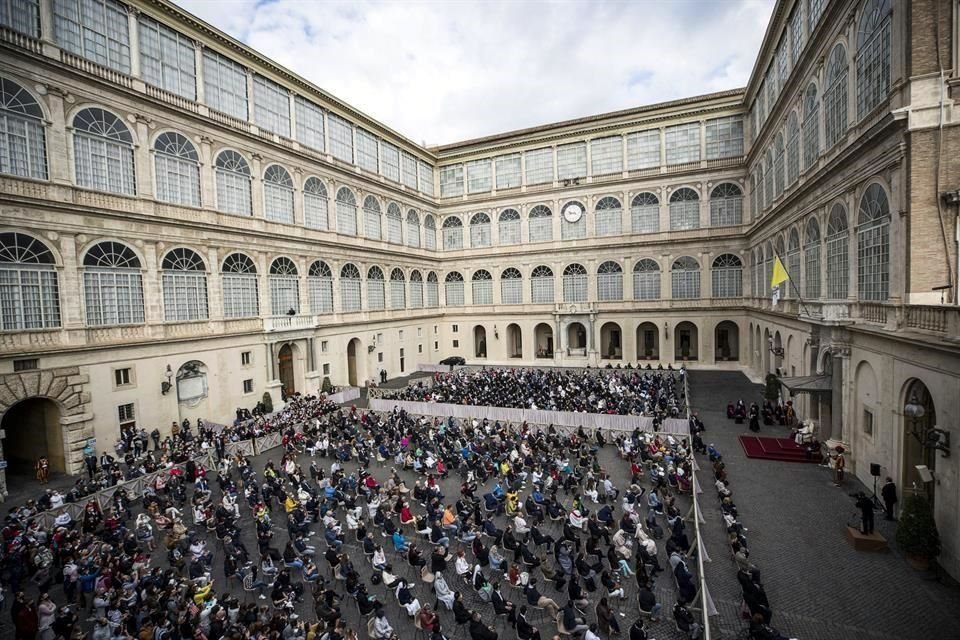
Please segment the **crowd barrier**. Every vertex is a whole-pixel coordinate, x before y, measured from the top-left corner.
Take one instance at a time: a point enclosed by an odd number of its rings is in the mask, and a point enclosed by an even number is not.
[[[343,404],[360,398],[360,389],[357,387],[346,387],[335,393],[326,396],[329,401],[339,404]]]
[[[706,581],[704,567],[704,562],[712,562],[704,545],[700,526],[704,522],[700,509],[698,496],[703,492],[696,473],[700,470],[694,455],[692,459],[693,464],[692,493],[691,491],[695,540],[699,587],[699,594],[704,632],[703,636],[704,640],[711,640],[713,636],[709,617],[719,615],[708,588]],[[684,394],[687,405],[687,423],[689,430],[690,408],[689,378],[684,377]]]
[[[72,520],[76,522],[80,521],[86,506],[90,501],[94,501],[102,511],[112,505],[113,497],[119,490],[124,489],[131,500],[139,499],[144,493],[147,487],[153,484],[157,477],[161,475],[169,475],[172,468],[185,468],[187,463],[181,463],[169,468],[165,468],[106,488],[82,498],[76,502],[66,504],[61,507],[40,512],[31,517],[29,521],[38,521],[42,528],[47,529],[53,528],[55,520],[59,515],[65,512],[70,514]],[[203,454],[192,459],[196,465],[202,464],[209,469],[215,468],[213,458],[208,454]]]
[[[653,417],[622,415],[536,410],[425,402],[400,401],[377,398],[371,398],[368,403],[371,410],[389,413],[396,406],[410,414],[462,418],[486,419],[495,421],[517,423],[553,424],[558,426],[573,427],[581,426],[610,431],[631,432],[636,429],[646,432],[654,432]],[[685,437],[689,434],[689,419],[669,418],[662,421],[659,431]]]

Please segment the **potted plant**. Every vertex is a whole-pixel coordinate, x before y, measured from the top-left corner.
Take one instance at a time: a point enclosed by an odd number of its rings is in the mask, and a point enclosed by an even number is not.
[[[262,397],[262,403],[264,406],[264,410],[267,415],[273,413],[273,407],[272,398],[271,394],[267,391],[265,391]]]
[[[899,548],[906,554],[911,565],[918,570],[925,570],[929,568],[930,560],[938,556],[941,550],[941,543],[933,513],[929,500],[925,495],[917,493],[909,494],[906,494],[896,531],[896,541]]]
[[[764,396],[766,400],[775,401],[779,398],[780,392],[780,382],[778,376],[770,372],[765,379],[765,389]]]

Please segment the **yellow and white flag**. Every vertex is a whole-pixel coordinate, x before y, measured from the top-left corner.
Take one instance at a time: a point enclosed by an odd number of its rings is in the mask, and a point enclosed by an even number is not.
[[[789,280],[789,276],[783,264],[777,255],[774,262],[771,280],[771,289],[778,287],[781,284]]]

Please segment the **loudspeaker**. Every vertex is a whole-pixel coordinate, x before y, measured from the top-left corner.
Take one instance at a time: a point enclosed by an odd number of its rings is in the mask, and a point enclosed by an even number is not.
[[[879,477],[881,474],[881,466],[876,463],[870,463],[870,474],[875,477]]]

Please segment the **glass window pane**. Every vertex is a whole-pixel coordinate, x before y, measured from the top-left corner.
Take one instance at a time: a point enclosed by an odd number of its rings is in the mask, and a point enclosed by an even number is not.
[[[278,134],[286,137],[290,137],[290,107],[289,92],[282,86],[258,75],[254,75],[254,123],[263,130]]]
[[[205,47],[203,54],[204,101],[211,108],[239,119],[246,121],[248,117],[247,72],[244,67],[223,56]]]

